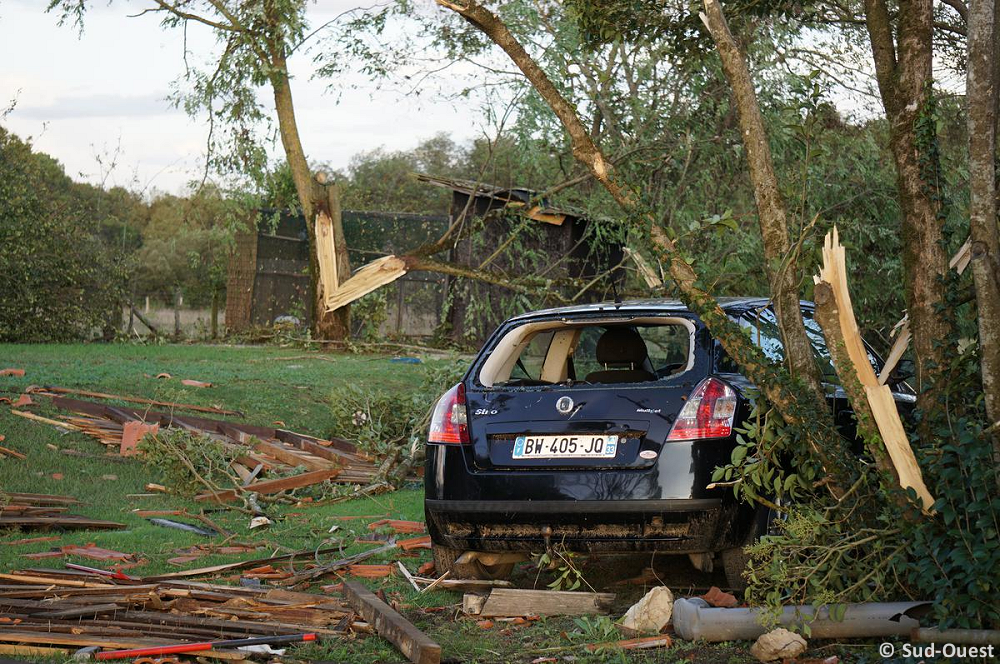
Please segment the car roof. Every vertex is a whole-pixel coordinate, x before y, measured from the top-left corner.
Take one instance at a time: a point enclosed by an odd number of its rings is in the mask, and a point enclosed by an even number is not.
[[[510,318],[510,322],[540,317],[586,315],[586,314],[632,312],[653,313],[691,313],[690,309],[679,299],[656,298],[641,300],[629,300],[618,302],[605,302],[576,305],[530,312]],[[728,314],[738,314],[748,310],[768,306],[771,302],[770,298],[755,296],[744,296],[742,297],[722,297],[716,298],[721,308]],[[809,308],[814,307],[811,302],[801,301],[802,305]]]

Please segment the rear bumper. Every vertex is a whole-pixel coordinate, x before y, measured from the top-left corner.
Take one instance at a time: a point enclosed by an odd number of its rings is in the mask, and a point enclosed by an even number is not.
[[[659,551],[670,553],[717,551],[742,544],[752,513],[746,514],[736,504],[718,499],[583,500],[452,500],[426,499],[425,512],[429,530],[435,543],[457,549],[485,551],[542,550],[548,545],[562,545],[572,551],[595,552]]]

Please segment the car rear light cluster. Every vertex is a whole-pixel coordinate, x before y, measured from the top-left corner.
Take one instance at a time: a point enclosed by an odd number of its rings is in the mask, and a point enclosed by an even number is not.
[[[460,382],[447,391],[439,400],[435,406],[430,425],[428,441],[432,443],[466,444],[470,442],[464,385]]]
[[[727,437],[731,434],[737,403],[736,393],[731,387],[717,378],[709,377],[698,384],[679,414],[672,428],[667,440],[688,440]]]

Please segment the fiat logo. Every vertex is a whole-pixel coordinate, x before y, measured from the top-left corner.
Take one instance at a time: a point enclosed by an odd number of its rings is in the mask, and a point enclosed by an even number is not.
[[[570,413],[573,409],[574,405],[574,401],[570,397],[566,396],[562,396],[557,400],[556,405],[556,409],[559,413],[564,414]]]

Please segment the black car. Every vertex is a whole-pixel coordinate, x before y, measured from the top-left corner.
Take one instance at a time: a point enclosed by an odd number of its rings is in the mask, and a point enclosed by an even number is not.
[[[731,586],[742,587],[743,549],[772,517],[767,510],[736,501],[730,489],[707,489],[714,468],[727,464],[737,440],[734,430],[752,409],[747,396],[752,387],[698,318],[679,301],[655,300],[579,306],[529,313],[507,320],[488,340],[464,377],[438,400],[430,426],[425,469],[425,512],[439,574],[450,569],[453,577],[484,578],[505,576],[523,554],[559,544],[572,551],[603,552],[653,551],[688,555],[696,567],[709,572],[720,553]],[[782,347],[773,312],[765,298],[722,299],[721,306],[772,359],[781,359]],[[802,303],[806,328],[828,380],[837,382],[819,327],[812,319],[812,304]],[[834,387],[830,396],[838,423],[853,437],[852,418],[842,391]],[[897,400],[913,401],[912,392],[900,382]],[[871,358],[878,372],[881,362],[872,352]]]

